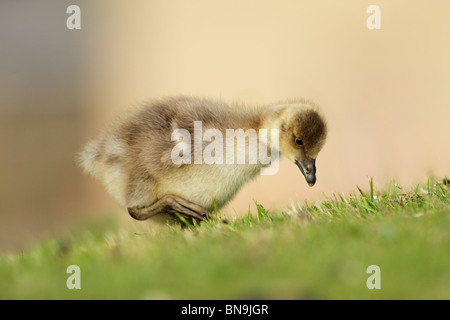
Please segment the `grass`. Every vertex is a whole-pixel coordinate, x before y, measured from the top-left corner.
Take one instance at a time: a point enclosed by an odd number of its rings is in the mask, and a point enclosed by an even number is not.
[[[249,213],[240,218],[225,221],[218,214],[211,222],[181,228],[175,225],[155,230],[148,223],[138,223],[123,228],[115,219],[92,225],[87,224],[66,237],[48,240],[19,254],[0,256],[0,299],[270,299],[450,299],[450,214],[449,187],[447,183],[430,179],[425,183],[405,191],[393,181],[382,191],[375,190],[371,179],[368,190],[358,187],[357,192],[348,196],[334,195],[319,204],[302,204],[283,211],[269,212],[257,203],[256,214]],[[79,265],[81,272],[81,290],[69,290],[66,286],[67,275],[66,270],[69,265]],[[368,290],[366,268],[371,265],[378,265],[381,271],[381,289]]]

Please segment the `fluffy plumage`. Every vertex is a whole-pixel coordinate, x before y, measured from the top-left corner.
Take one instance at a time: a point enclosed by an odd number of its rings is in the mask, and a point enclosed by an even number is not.
[[[179,97],[159,100],[150,103],[103,133],[95,140],[89,142],[79,156],[79,161],[84,170],[102,181],[105,185],[108,192],[122,205],[127,208],[147,208],[153,206],[152,215],[169,208],[176,212],[182,202],[184,208],[189,207],[184,201],[196,205],[189,208],[196,213],[199,206],[209,211],[214,210],[214,202],[219,210],[234,196],[241,186],[259,174],[263,164],[192,164],[175,164],[171,159],[171,152],[178,141],[172,141],[172,134],[175,129],[186,129],[194,138],[194,121],[201,121],[203,131],[213,128],[219,130],[225,138],[227,129],[254,129],[257,133],[261,129],[279,129],[279,151],[293,162],[298,163],[307,159],[315,159],[324,144],[327,132],[325,122],[318,108],[311,103],[304,100],[294,100],[283,102],[270,106],[251,107],[197,98]],[[131,210],[130,214],[136,218],[148,216],[139,216],[136,210]],[[164,205],[154,206],[157,202],[165,198]],[[302,139],[302,147],[296,143],[296,139]],[[192,142],[191,157],[196,152]],[[203,141],[202,149],[211,142]],[[166,197],[174,195],[169,202]],[[270,149],[270,139],[266,143]]]

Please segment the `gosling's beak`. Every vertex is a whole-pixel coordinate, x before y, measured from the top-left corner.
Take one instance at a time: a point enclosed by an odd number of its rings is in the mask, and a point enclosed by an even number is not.
[[[295,163],[299,168],[305,177],[308,184],[311,187],[315,184],[316,180],[316,172],[315,159],[308,158],[304,159],[306,160],[300,161],[295,160]]]

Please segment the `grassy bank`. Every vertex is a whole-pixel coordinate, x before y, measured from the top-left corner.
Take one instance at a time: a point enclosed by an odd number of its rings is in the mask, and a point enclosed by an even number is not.
[[[0,299],[28,298],[59,299],[113,298],[138,299],[405,299],[450,299],[450,214],[449,187],[445,182],[430,180],[421,185],[404,189],[392,182],[383,190],[374,190],[372,182],[365,188],[356,188],[355,193],[347,196],[333,195],[327,200],[313,205],[306,203],[278,212],[268,212],[259,204],[256,212],[226,222],[220,217],[199,226],[170,226],[155,230],[145,223],[140,223],[138,227],[124,227],[114,220],[92,225],[87,225],[65,237],[48,240],[19,254],[0,256]],[[81,271],[81,290],[69,290],[65,284],[69,276],[66,272],[68,265],[78,265]],[[369,265],[379,265],[381,289],[369,290],[365,284],[370,275],[366,271]]]

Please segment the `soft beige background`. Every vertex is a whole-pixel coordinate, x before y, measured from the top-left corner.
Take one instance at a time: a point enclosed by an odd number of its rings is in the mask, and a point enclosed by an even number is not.
[[[450,1],[361,1],[242,0],[238,1],[182,0],[148,1],[96,0],[60,1],[2,0],[0,4],[0,250],[18,249],[50,232],[54,233],[71,226],[87,215],[94,217],[118,212],[126,218],[127,213],[118,207],[100,184],[81,173],[74,163],[74,155],[89,137],[93,137],[104,124],[144,101],[157,97],[178,94],[188,94],[253,103],[266,103],[292,97],[307,97],[322,106],[329,121],[329,139],[318,159],[318,183],[310,189],[294,164],[282,161],[278,175],[260,177],[243,188],[225,212],[241,214],[256,200],[270,209],[287,207],[291,202],[319,200],[335,192],[346,194],[355,190],[355,184],[366,187],[371,176],[379,188],[392,178],[405,185],[423,181],[431,171],[438,177],[450,174],[450,34]],[[82,30],[70,31],[66,29],[66,7],[77,3],[82,9]],[[381,30],[368,30],[366,9],[372,3],[381,7]]]

